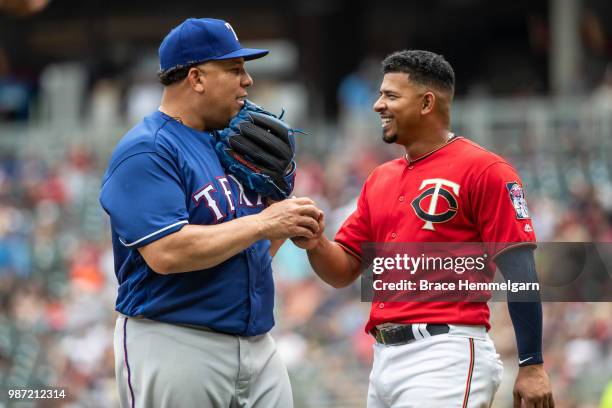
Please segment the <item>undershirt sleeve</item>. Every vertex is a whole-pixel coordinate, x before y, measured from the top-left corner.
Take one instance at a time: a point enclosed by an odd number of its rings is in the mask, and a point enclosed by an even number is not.
[[[539,292],[534,301],[520,301],[521,293],[508,292],[508,309],[514,327],[519,359],[519,366],[524,366],[543,363],[542,348],[542,305],[539,299]],[[505,279],[515,282],[528,283],[538,283],[533,252],[533,248],[523,246],[511,249],[499,255],[495,261]]]

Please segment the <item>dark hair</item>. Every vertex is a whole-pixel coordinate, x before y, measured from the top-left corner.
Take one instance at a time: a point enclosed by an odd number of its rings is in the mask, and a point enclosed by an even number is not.
[[[432,86],[449,92],[453,95],[454,89],[455,78],[453,69],[443,56],[428,51],[418,50],[403,50],[392,53],[385,58],[382,63],[383,74],[401,72],[408,74],[411,81],[419,84]]]
[[[191,68],[202,63],[198,63],[185,66],[180,66],[169,69],[165,71],[158,71],[158,77],[161,84],[165,86],[169,86],[186,78]]]

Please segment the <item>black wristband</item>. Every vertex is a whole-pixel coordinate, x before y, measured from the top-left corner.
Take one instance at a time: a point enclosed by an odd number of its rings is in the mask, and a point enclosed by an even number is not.
[[[524,355],[519,355],[519,366],[522,367],[530,365],[538,364],[542,364],[543,363],[543,359],[542,354],[540,351],[539,353],[535,353]]]

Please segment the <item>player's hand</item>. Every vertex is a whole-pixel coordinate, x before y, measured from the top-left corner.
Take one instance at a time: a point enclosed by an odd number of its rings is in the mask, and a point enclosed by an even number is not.
[[[514,408],[554,408],[554,403],[551,386],[548,376],[545,371],[542,364],[536,364],[527,366],[520,367],[515,383],[513,392],[514,400]]]
[[[318,220],[322,217],[322,211],[316,207],[315,203],[309,198],[304,197],[302,198],[292,198],[273,203],[266,208],[260,213],[255,216],[260,224],[261,237],[264,239],[283,239],[298,236],[302,236],[308,238],[315,238],[319,232],[319,224]]]
[[[298,247],[306,250],[310,250],[314,248],[318,245],[320,239],[323,234],[325,227],[324,214],[322,212],[317,222],[318,222],[319,230],[317,234],[312,238],[301,236],[292,237],[291,240]]]

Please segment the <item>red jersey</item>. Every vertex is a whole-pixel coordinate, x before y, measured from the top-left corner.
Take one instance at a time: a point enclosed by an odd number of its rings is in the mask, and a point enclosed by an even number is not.
[[[377,167],[366,180],[360,195],[356,211],[344,222],[334,239],[350,254],[361,260],[361,243],[407,242],[467,242],[500,243],[488,254],[492,260],[505,249],[536,242],[519,175],[503,158],[462,137],[454,137],[447,144],[419,158],[409,161],[405,158],[396,159]],[[486,302],[373,302],[366,333],[375,326],[386,322],[407,323],[435,323],[484,325],[489,328],[489,308]]]

